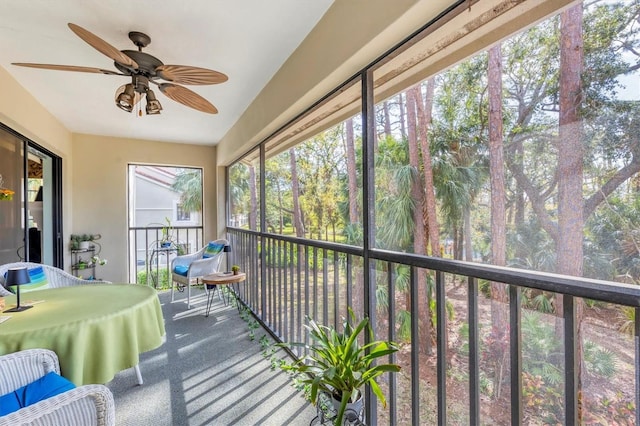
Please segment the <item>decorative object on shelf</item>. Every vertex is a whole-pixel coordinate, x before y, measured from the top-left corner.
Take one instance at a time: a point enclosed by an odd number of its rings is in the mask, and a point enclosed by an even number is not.
[[[394,342],[380,341],[373,341],[373,332],[369,323],[369,318],[365,318],[354,327],[356,321],[354,312],[349,308],[349,318],[343,318],[343,333],[338,332],[334,328],[318,324],[307,316],[309,323],[305,325],[314,343],[308,346],[303,343],[278,344],[284,347],[294,346],[308,348],[309,354],[293,364],[283,364],[281,368],[296,374],[301,383],[310,386],[310,398],[312,403],[318,407],[319,417],[323,424],[325,420],[334,420],[334,425],[342,425],[345,414],[350,421],[363,420],[362,386],[369,384],[383,406],[386,406],[386,399],[376,381],[377,377],[385,373],[401,371],[398,364],[374,364],[377,359],[383,359],[399,350]],[[361,346],[357,338],[363,331],[369,333],[371,342]],[[325,401],[333,401],[333,404],[324,404]]]
[[[234,275],[238,275],[239,271],[240,271],[240,267],[237,265],[233,265],[231,268],[231,270],[233,274]]]
[[[0,176],[0,201],[4,200],[9,201],[13,199],[13,194],[14,196],[15,192],[7,188],[3,188],[3,179],[1,174]]]
[[[93,242],[94,245],[100,245],[94,241],[101,238],[101,234],[71,234],[70,239],[70,250],[88,250]]]
[[[95,255],[91,257],[91,262],[92,260],[93,265],[98,265],[102,266],[107,264],[107,259],[102,259],[100,258],[96,255]]]
[[[107,264],[107,259],[100,258],[101,245],[95,241],[101,238],[101,234],[73,234],[71,237],[70,247],[71,255],[71,273],[79,278],[91,280],[96,280],[96,266],[102,266]]]
[[[16,299],[17,303],[15,308],[13,308],[3,311],[6,312],[20,312],[32,308],[32,306],[21,306],[20,301],[20,285],[31,283],[30,277],[28,271],[26,267],[22,267],[20,268],[12,268],[8,270],[5,282],[5,287],[15,286],[16,290]]]

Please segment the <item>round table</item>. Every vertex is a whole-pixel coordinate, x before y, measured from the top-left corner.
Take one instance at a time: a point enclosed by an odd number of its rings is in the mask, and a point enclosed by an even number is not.
[[[161,307],[155,290],[148,286],[129,284],[91,284],[33,291],[21,294],[21,304],[28,305],[30,301],[36,301],[32,309],[13,313],[0,313],[1,317],[11,315],[10,319],[0,323],[0,355],[33,348],[44,348],[52,350],[58,354],[62,375],[78,385],[109,382],[118,371],[138,366],[139,354],[160,347],[165,330]],[[7,296],[6,309],[15,304],[15,296]]]
[[[235,274],[228,272],[221,272],[217,273],[211,274],[202,278],[202,281],[205,285],[208,291],[207,300],[207,305],[205,315],[208,318],[213,300],[212,296],[213,292],[212,290],[214,286],[218,285],[222,285],[235,284],[244,281],[246,278],[246,274],[241,272]],[[225,306],[227,303],[226,298],[225,301]]]

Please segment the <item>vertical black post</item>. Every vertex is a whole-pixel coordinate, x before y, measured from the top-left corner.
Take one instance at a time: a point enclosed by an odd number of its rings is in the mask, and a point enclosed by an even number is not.
[[[302,340],[302,309],[302,297],[301,293],[302,289],[301,280],[301,261],[302,259],[300,249],[301,251],[301,245],[297,243],[297,259],[296,263],[297,289],[297,328],[296,326],[297,336],[296,341],[301,342]]]
[[[478,363],[479,359],[478,328],[478,296],[477,279],[469,276],[468,281],[468,318],[469,340],[469,408],[470,424],[475,425],[480,423],[479,377],[479,367]]]
[[[420,426],[420,387],[419,364],[420,343],[419,338],[418,291],[416,267],[412,266],[410,269],[410,289],[411,341],[411,384],[412,416],[412,425],[416,426]],[[438,395],[442,392],[438,384]],[[438,405],[440,402],[440,397],[438,396]],[[441,362],[438,358],[438,364]],[[438,343],[438,348],[441,346]]]
[[[30,257],[30,243],[28,231],[29,231],[29,203],[28,180],[28,144],[26,140],[22,140],[23,162],[23,180],[22,178],[23,186],[23,210],[24,214],[23,231],[23,241],[25,242],[24,251],[25,262],[30,262],[34,261]]]
[[[261,265],[260,269],[261,279],[261,299],[260,303],[262,308],[262,320],[266,322],[265,313],[267,309],[267,301],[265,297],[266,293],[267,272],[266,269],[266,259],[267,253],[264,246],[265,242],[264,235],[266,224],[266,198],[265,169],[265,147],[263,142],[259,147],[260,167],[259,175],[260,179],[260,215],[259,217],[261,238],[263,246],[261,252]]]
[[[511,378],[511,425],[522,425],[522,410],[521,405],[522,397],[521,360],[522,351],[521,332],[521,314],[520,316],[521,295],[520,288],[514,285],[509,285],[510,328],[510,356]]]
[[[347,264],[346,269],[347,282],[346,295],[346,306],[351,308],[353,297],[352,299],[353,280],[352,276],[353,272],[352,264],[353,260],[353,256],[351,254],[347,254],[346,257]]]
[[[322,261],[323,265],[322,272],[323,270],[322,283],[322,294],[323,320],[322,324],[329,324],[328,313],[328,307],[329,303],[328,298],[328,266],[327,249],[322,249]]]
[[[52,186],[52,198],[51,203],[52,207],[53,223],[54,228],[52,233],[55,235],[55,239],[53,247],[53,266],[63,269],[64,267],[64,263],[63,218],[63,210],[62,177],[62,160],[59,156],[52,155],[52,175],[53,179]]]
[[[437,388],[438,410],[438,422],[441,426],[447,424],[446,387],[447,367],[447,334],[446,303],[445,284],[444,273],[441,271],[436,271],[436,307],[437,329],[437,380],[438,384]],[[414,314],[412,311],[412,318]]]
[[[563,295],[564,335],[565,365],[565,425],[575,425],[579,424],[578,399],[579,392],[578,387],[578,377],[579,369],[577,355],[578,340],[576,310],[575,301],[573,296]]]
[[[278,239],[275,242],[275,250],[277,251],[274,257],[274,285],[277,281],[277,290],[275,293],[274,303],[277,314],[277,324],[274,328],[278,332],[277,334],[282,337],[284,335],[283,324],[283,306],[282,269],[282,241]]]
[[[318,262],[318,258],[317,247],[313,247],[313,266],[312,270],[313,288],[313,309],[314,313],[313,318],[314,320],[318,321],[318,317],[319,313],[318,308],[318,293],[317,289],[318,285],[318,268],[317,266]]]
[[[339,268],[338,253],[334,249],[333,254],[333,258],[334,272],[333,283],[334,319],[334,328],[338,329],[338,325],[340,317],[339,304],[340,297],[339,290],[340,292],[339,281]]]
[[[640,308],[636,307],[634,309],[634,343],[635,349],[634,366],[635,388],[635,423],[636,425],[640,424],[640,315]]]
[[[387,271],[388,280],[387,284],[388,288],[388,322],[389,326],[388,333],[388,337],[389,341],[394,342],[396,341],[395,322],[395,313],[396,309],[395,302],[395,288],[394,281],[395,275],[393,272],[396,266],[388,262],[387,263],[388,273]],[[396,374],[392,373],[388,373],[389,383],[389,424],[393,425],[397,425],[397,381]],[[389,363],[397,363],[397,353],[392,353],[389,358]]]
[[[371,278],[370,250],[374,248],[375,236],[374,232],[375,222],[375,180],[373,167],[363,166],[362,174],[363,178],[363,260],[364,292],[364,315],[370,318],[370,323],[375,326],[375,281]],[[376,130],[374,102],[373,70],[369,69],[361,73],[362,103],[362,153],[363,157],[362,165],[375,165],[374,146],[376,135]],[[367,425],[373,426],[377,424],[375,396],[368,384],[366,388],[365,417]],[[368,334],[365,334],[365,342],[368,342]]]
[[[299,302],[297,305],[294,301],[294,293],[295,295],[294,286],[295,281],[294,268],[294,244],[289,242],[289,256],[288,258],[290,263],[288,270],[289,275],[290,295],[289,300],[290,298],[290,312],[289,335],[289,341],[294,341],[295,337],[295,319],[294,304],[299,310]]]

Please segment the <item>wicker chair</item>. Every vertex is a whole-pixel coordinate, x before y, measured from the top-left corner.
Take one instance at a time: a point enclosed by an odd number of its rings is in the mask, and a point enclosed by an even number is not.
[[[0,417],[0,426],[36,425],[41,426],[110,426],[115,425],[115,403],[111,392],[105,385],[84,385],[41,401],[4,416]],[[29,349],[0,357],[0,395],[4,395],[30,383],[52,371],[60,373],[57,355],[52,351],[45,349]]]
[[[76,277],[58,268],[52,266],[34,263],[24,262],[14,262],[16,263],[11,263],[0,265],[0,296],[6,296],[12,294],[4,286],[5,273],[11,268],[18,268],[25,267],[29,269],[37,267],[42,267],[48,282],[48,288],[53,288],[100,283],[109,283],[108,281],[90,280],[84,280]]]
[[[187,287],[187,308],[191,309],[190,298],[190,289],[191,285],[198,284],[199,279],[218,271],[219,266],[224,253],[223,250],[210,258],[203,258],[203,254],[207,248],[206,244],[202,249],[194,253],[175,257],[171,263],[172,278],[171,287],[171,302],[174,302],[174,285],[177,284],[179,291],[183,287]],[[186,276],[173,272],[177,266],[188,267]],[[228,245],[227,239],[219,239],[211,242],[215,244]]]

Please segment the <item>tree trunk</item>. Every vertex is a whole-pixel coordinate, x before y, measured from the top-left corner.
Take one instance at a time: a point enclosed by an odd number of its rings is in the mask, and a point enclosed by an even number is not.
[[[384,124],[383,122],[384,132],[386,137],[392,137],[391,128],[390,115],[389,110],[388,101],[384,101],[383,104],[383,116]]]
[[[491,263],[503,267],[506,263],[506,226],[504,152],[503,139],[502,92],[502,66],[501,45],[497,44],[489,50],[488,61],[489,123],[489,148],[491,204]],[[492,341],[497,344],[491,351],[499,355],[494,358],[495,373],[494,380],[495,398],[499,399],[501,395],[503,376],[507,371],[505,367],[509,352],[503,349],[509,346],[503,344],[507,341],[508,319],[506,305],[508,301],[505,284],[497,282],[491,282],[491,299]]]
[[[295,232],[297,237],[304,237],[305,233],[304,225],[302,220],[300,208],[299,203],[299,183],[297,174],[297,170],[295,148],[291,148],[289,152],[290,156],[291,177],[292,181],[293,214]]]
[[[427,84],[425,104],[423,104],[421,91],[416,91],[416,100],[418,119],[418,136],[421,150],[424,180],[424,188],[425,196],[424,211],[425,221],[427,225],[428,235],[431,248],[431,256],[440,257],[440,246],[439,227],[437,219],[437,212],[435,192],[433,176],[432,161],[430,151],[430,142],[428,138],[428,130],[431,125],[434,93],[435,85],[435,80],[433,77],[427,80]]]
[[[418,100],[420,88],[419,86],[414,86],[407,91],[407,114],[408,136],[409,164],[415,173],[412,183],[411,194],[415,204],[413,213],[414,227],[414,235],[413,248],[415,254],[425,254],[426,250],[425,229],[423,217],[423,213],[424,195],[419,163],[420,157],[417,137],[416,114],[417,110],[416,105]],[[420,350],[424,353],[429,354],[432,352],[431,347],[431,319],[427,288],[426,271],[418,268],[417,273],[418,297],[418,312],[419,334],[421,343]]]
[[[558,223],[557,272],[562,274],[582,276],[583,264],[583,230],[584,226],[583,209],[584,205],[583,190],[583,165],[584,157],[582,141],[583,129],[580,113],[582,98],[582,90],[581,79],[583,67],[583,46],[582,25],[583,7],[581,3],[561,13],[560,20],[560,51],[559,108],[558,181]],[[582,367],[582,338],[581,333],[582,299],[575,299],[576,311],[577,336],[576,334],[578,368],[577,372],[579,395],[583,395],[580,382]],[[556,299],[556,310],[558,317],[555,327],[559,330],[563,313],[562,296],[558,295]],[[577,412],[577,422],[581,421],[583,413]],[[582,400],[577,406],[582,407]]]

